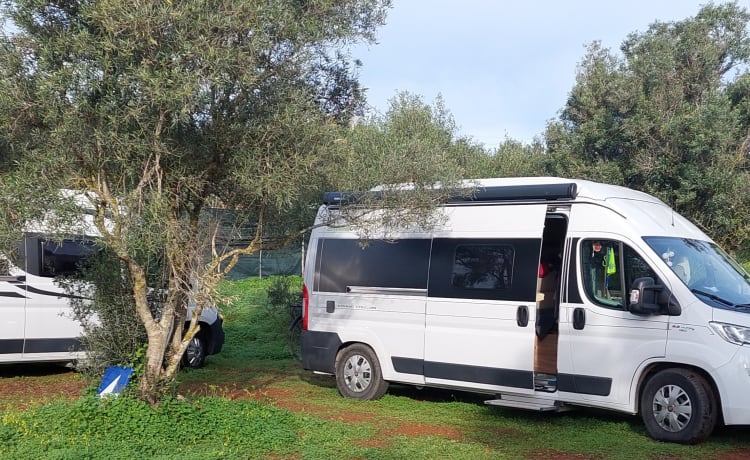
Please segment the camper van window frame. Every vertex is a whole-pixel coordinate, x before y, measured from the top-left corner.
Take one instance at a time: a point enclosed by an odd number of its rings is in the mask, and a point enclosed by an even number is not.
[[[580,241],[580,251],[581,263],[580,274],[586,297],[595,304],[602,307],[615,310],[627,310],[627,294],[633,281],[637,278],[647,276],[653,278],[657,284],[662,283],[656,271],[646,259],[633,248],[621,241],[608,238],[588,238]],[[608,298],[614,290],[610,288],[606,281],[606,253],[604,249],[615,248],[614,259],[617,276],[610,278],[619,284],[619,296]],[[602,244],[602,252],[596,256],[603,261],[594,268],[590,262],[586,262],[587,254],[595,254],[593,246],[586,245],[597,243]],[[601,279],[592,280],[591,271],[595,268],[601,271]],[[591,281],[600,282],[596,291],[592,290]],[[613,301],[619,302],[616,304],[610,303]],[[592,260],[595,256],[589,256]],[[604,293],[609,290],[609,294]]]

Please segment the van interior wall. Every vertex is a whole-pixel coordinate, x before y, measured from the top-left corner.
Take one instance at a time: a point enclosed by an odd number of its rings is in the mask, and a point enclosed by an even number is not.
[[[539,278],[537,285],[537,330],[535,348],[534,372],[553,375],[557,373],[557,353],[558,331],[557,322],[559,307],[559,290],[562,253],[567,226],[567,220],[564,216],[556,215],[551,215],[546,219],[543,236],[542,253],[540,257],[540,263],[547,263],[555,267],[551,271],[546,271],[544,276]]]

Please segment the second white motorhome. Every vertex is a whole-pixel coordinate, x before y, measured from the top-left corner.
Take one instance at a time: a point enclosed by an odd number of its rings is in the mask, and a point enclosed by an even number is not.
[[[28,232],[16,250],[15,258],[18,264],[11,263],[11,257],[0,256],[0,363],[47,362],[72,362],[85,357],[80,338],[83,332],[82,325],[74,316],[70,300],[72,295],[60,285],[58,276],[75,276],[81,263],[93,250],[95,236],[72,238],[60,240],[44,233]],[[201,329],[188,346],[183,361],[184,365],[195,368],[203,367],[206,356],[221,352],[224,340],[223,320],[215,308],[205,308],[199,318]]]
[[[375,235],[363,245],[358,232],[335,220],[342,195],[327,193],[310,240],[304,276],[302,359],[305,369],[334,375],[341,395],[362,399],[377,399],[386,392],[389,382],[460,389],[491,394],[489,404],[554,412],[573,406],[587,406],[641,414],[650,436],[663,441],[694,443],[706,438],[720,419],[727,425],[750,424],[750,276],[702,231],[654,197],[631,189],[581,180],[554,178],[483,179],[470,197],[457,197],[437,209],[445,221],[429,231],[407,230],[383,241]]]

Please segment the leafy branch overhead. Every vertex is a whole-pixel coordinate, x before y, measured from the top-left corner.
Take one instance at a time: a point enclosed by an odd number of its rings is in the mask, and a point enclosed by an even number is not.
[[[300,212],[316,201],[339,151],[332,147],[353,116],[362,113],[364,102],[353,64],[341,48],[345,43],[373,39],[375,28],[383,23],[389,2],[372,0],[296,2],[270,0],[235,2],[33,1],[3,2],[4,16],[12,19],[19,32],[4,39],[0,51],[0,105],[3,146],[3,196],[15,197],[3,207],[15,210],[17,225],[44,211],[59,189],[75,189],[88,198],[103,244],[113,251],[128,275],[133,306],[148,336],[147,364],[141,387],[144,398],[153,399],[161,381],[171,379],[188,339],[198,331],[195,314],[183,338],[182,329],[188,303],[196,305],[196,311],[217,301],[216,286],[223,272],[217,222],[205,217],[208,206],[232,209],[240,221],[250,218],[259,223],[255,236],[241,252],[253,252],[267,231],[296,234],[310,211]],[[148,308],[147,289],[155,284],[170,293],[158,318]],[[4,223],[9,234],[14,224]]]

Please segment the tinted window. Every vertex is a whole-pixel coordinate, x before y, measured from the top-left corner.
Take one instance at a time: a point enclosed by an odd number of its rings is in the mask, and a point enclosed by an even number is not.
[[[371,240],[364,242],[353,239],[319,239],[315,286],[317,291],[330,292],[346,292],[347,286],[356,286],[413,289],[426,289],[431,241],[427,239],[406,239],[389,242],[378,240]]]
[[[439,238],[434,240],[430,271],[428,295],[432,297],[467,298],[494,300],[529,301],[533,302],[535,297],[541,239],[459,239]]]
[[[41,267],[40,276],[50,277],[61,276],[75,276],[79,274],[80,270],[87,257],[92,253],[94,244],[92,241],[76,240],[64,240],[61,242],[40,240]]]
[[[507,245],[460,245],[456,247],[452,275],[452,285],[459,288],[470,289],[508,289],[511,285],[513,270],[514,249]]]

